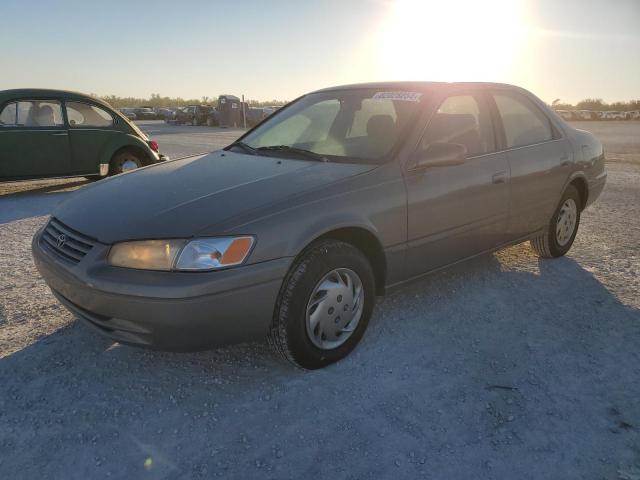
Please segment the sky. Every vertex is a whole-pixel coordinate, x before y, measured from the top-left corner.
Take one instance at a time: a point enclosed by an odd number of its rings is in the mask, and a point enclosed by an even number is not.
[[[147,97],[154,93],[172,97],[197,98],[233,94],[259,100],[289,100],[314,89],[343,84],[387,80],[496,81],[516,84],[527,88],[549,103],[556,99],[572,103],[591,96],[609,101],[640,99],[640,0],[230,0],[113,0],[97,2],[90,0],[0,0],[0,88],[40,87],[76,90],[92,94]]]

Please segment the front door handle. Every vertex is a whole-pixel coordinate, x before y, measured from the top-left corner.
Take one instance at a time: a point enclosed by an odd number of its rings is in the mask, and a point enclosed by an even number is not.
[[[492,183],[494,184],[498,184],[505,183],[506,179],[506,171],[502,171],[496,173],[492,175]]]
[[[68,136],[68,132],[61,132],[59,133],[53,133],[52,136]]]

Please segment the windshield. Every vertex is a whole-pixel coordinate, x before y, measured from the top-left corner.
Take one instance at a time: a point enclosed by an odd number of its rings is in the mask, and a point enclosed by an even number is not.
[[[344,90],[313,93],[305,96],[285,109],[279,111],[242,139],[243,143],[256,150],[267,151],[267,147],[287,147],[312,152],[332,160],[347,159],[354,162],[381,163],[385,161],[403,132],[412,123],[422,100],[422,93],[402,91],[384,91],[373,89],[348,89]],[[280,151],[272,148],[270,152]]]

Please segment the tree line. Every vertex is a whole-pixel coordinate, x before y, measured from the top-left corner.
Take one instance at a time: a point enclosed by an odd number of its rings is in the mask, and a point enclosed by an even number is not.
[[[134,107],[140,107],[142,106],[155,108],[160,107],[178,107],[203,104],[216,106],[218,97],[212,97],[204,96],[197,98],[186,99],[179,97],[171,97],[165,96],[155,93],[149,98],[127,97],[122,97],[114,95],[101,96],[93,95],[105,101],[115,108]],[[272,106],[279,106],[284,105],[287,101],[273,99],[268,101],[246,100],[248,105],[257,107]]]
[[[552,107],[557,110],[578,110],[601,111],[629,111],[640,110],[640,99],[628,101],[620,101],[611,103],[607,103],[599,98],[587,98],[574,105],[562,102],[559,98],[552,102]]]
[[[179,97],[173,97],[163,96],[158,93],[153,93],[150,98],[128,97],[122,97],[114,95],[98,96],[115,108],[148,106],[153,108],[162,107],[178,107],[197,104],[203,104],[215,106],[217,103],[217,96],[213,97],[203,96],[199,98],[194,98],[186,99]],[[552,102],[552,108],[559,110],[580,110],[603,111],[627,111],[640,110],[640,100],[622,101],[607,103],[599,98],[588,98],[579,102],[574,105],[557,99]],[[250,99],[246,101],[248,105],[257,107],[272,106],[280,106],[285,104],[289,101],[273,99],[274,100],[260,101]]]

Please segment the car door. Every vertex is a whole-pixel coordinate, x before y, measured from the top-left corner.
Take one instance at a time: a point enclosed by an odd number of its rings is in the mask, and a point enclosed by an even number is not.
[[[421,166],[411,161],[406,171],[406,180],[408,200],[408,231],[407,274],[412,277],[492,248],[503,242],[508,219],[508,187],[509,175],[506,154],[495,151],[495,139],[493,121],[487,101],[481,92],[456,92],[442,99],[437,110],[430,119],[414,157],[419,156],[435,145],[453,143],[465,146],[467,153],[464,162],[457,165],[431,166],[428,162]]]
[[[61,101],[53,99],[16,99],[0,107],[0,175],[1,179],[58,176],[69,175],[70,165],[70,150],[68,133],[63,119]]]
[[[499,142],[507,153],[511,173],[510,192],[510,200],[511,208],[508,231],[510,241],[521,238],[542,228],[547,225],[557,206],[570,169],[572,150],[566,139],[562,137],[561,133],[533,100],[522,94],[511,90],[493,91],[490,100],[494,100],[498,119]]]
[[[114,128],[115,119],[107,110],[100,106],[86,102],[66,100],[65,105],[66,114],[69,129],[72,157],[72,170],[78,174],[98,174],[101,155],[108,144],[122,132]]]

